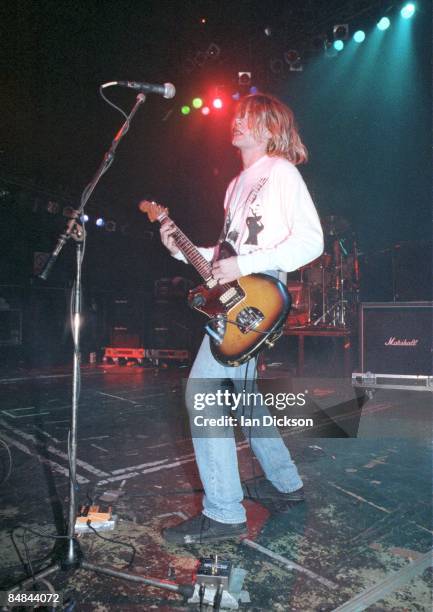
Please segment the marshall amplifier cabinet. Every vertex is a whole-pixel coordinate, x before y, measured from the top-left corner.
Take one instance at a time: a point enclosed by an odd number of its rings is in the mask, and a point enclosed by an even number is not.
[[[364,386],[428,390],[433,391],[432,346],[433,302],[380,302],[378,303],[362,303],[360,310],[360,327],[359,331],[361,372],[352,375],[352,381],[356,386],[356,381],[363,382]]]

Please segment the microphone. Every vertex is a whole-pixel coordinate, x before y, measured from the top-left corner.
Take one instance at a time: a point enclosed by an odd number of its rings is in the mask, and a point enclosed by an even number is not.
[[[113,81],[101,85],[101,88],[104,88],[112,86],[117,86],[129,88],[140,91],[146,93],[155,93],[161,95],[166,98],[169,99],[173,98],[176,94],[176,90],[174,85],[170,83],[166,83],[162,85],[157,84],[143,83],[131,81]]]

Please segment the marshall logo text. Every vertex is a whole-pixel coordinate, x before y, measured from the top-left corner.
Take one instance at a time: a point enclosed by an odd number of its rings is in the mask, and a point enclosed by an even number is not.
[[[415,347],[419,344],[419,339],[410,339],[412,340],[404,339],[400,339],[391,336],[384,344],[386,346],[408,347]]]

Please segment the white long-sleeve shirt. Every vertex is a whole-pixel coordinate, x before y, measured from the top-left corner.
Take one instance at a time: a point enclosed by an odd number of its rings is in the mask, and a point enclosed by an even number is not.
[[[293,271],[315,259],[323,252],[323,233],[318,215],[307,188],[299,172],[294,165],[285,159],[265,155],[239,174],[230,184],[226,192],[224,205],[225,209],[225,219],[224,228],[220,239],[229,242],[238,254],[237,261],[242,275],[273,270]],[[209,262],[213,259],[216,247],[198,249]],[[175,258],[184,260],[180,252]]]

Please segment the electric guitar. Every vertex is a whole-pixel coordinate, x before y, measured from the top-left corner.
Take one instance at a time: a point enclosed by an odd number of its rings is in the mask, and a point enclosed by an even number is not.
[[[212,264],[208,262],[180,229],[174,224],[173,237],[177,246],[189,263],[193,265],[205,282],[201,285],[189,291],[188,302],[192,308],[205,314],[211,319],[204,329],[210,337],[212,354],[223,365],[236,366],[246,362],[266,346],[272,346],[282,333],[282,326],[290,310],[291,298],[284,284],[270,275],[262,274],[251,274],[240,278],[236,281],[220,285],[212,276]],[[174,223],[168,216],[168,209],[144,199],[139,205],[140,211],[147,214],[151,222],[157,221],[162,225],[168,222]],[[219,259],[237,255],[231,245],[225,242],[219,246]]]

